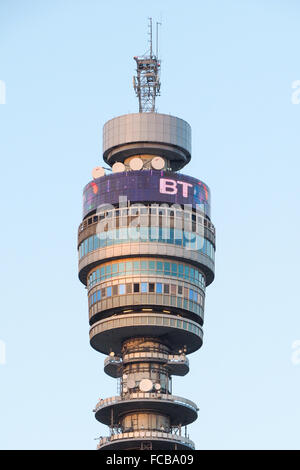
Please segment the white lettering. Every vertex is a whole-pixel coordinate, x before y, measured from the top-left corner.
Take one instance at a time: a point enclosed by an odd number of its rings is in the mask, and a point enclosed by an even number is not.
[[[165,194],[174,194],[174,195],[178,193],[178,185],[182,185],[182,196],[185,198],[189,197],[188,196],[188,192],[190,187],[192,188],[194,186],[190,183],[189,183],[182,181],[178,181],[170,179],[161,178],[160,181],[160,193]]]

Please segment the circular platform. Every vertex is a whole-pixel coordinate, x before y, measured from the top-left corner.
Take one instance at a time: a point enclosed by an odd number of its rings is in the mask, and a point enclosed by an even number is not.
[[[203,333],[198,323],[188,319],[173,315],[161,313],[138,313],[115,315],[99,321],[93,324],[90,329],[90,343],[93,348],[100,352],[108,355],[112,351],[117,355],[121,354],[122,343],[129,338],[150,336],[159,338],[173,350],[177,350],[186,344],[188,354],[197,350],[201,347],[203,339]]]
[[[170,419],[171,426],[175,426],[180,425],[185,426],[190,424],[196,420],[198,415],[198,409],[196,404],[191,401],[181,397],[171,395],[150,393],[151,392],[137,392],[125,397],[117,396],[102,400],[98,403],[95,409],[95,416],[97,420],[104,424],[109,425],[111,422],[112,412],[113,414],[114,421],[118,421],[119,417],[125,414],[140,410],[166,414]]]

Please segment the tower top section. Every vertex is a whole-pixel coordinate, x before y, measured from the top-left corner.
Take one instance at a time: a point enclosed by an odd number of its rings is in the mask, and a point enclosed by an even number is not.
[[[125,163],[125,160],[133,156],[139,156],[146,155],[159,156],[168,161],[168,168],[173,171],[181,170],[191,159],[191,128],[189,124],[182,119],[170,115],[148,112],[150,113],[135,113],[116,117],[106,122],[103,128],[103,158],[105,162],[111,166],[117,162]]]
[[[156,96],[160,96],[160,80],[159,76],[160,70],[160,62],[158,58],[158,28],[161,23],[156,22],[156,54],[153,53],[152,28],[152,18],[149,18],[149,29],[148,33],[149,37],[149,49],[143,56],[139,57],[135,56],[134,59],[137,65],[136,74],[133,78],[133,84],[135,92],[139,102],[139,113],[148,112],[156,112],[155,103]]]

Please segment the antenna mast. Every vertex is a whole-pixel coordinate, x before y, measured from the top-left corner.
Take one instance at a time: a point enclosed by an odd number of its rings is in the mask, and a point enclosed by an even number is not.
[[[160,62],[158,58],[158,26],[162,23],[156,23],[156,55],[153,54],[152,33],[152,18],[149,18],[149,46],[150,44],[149,52],[146,52],[142,57],[133,57],[137,65],[136,74],[133,78],[133,86],[139,101],[139,112],[156,112],[155,105],[155,100],[156,96],[160,96],[160,80],[159,76],[160,68]]]

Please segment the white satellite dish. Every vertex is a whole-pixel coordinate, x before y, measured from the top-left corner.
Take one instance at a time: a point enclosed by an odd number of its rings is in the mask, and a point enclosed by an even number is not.
[[[161,385],[158,383],[156,383],[154,387],[155,387],[156,390],[160,390],[161,389]]]
[[[121,172],[125,171],[125,167],[123,163],[119,162],[117,162],[113,164],[112,168],[112,172],[115,173]]]
[[[126,380],[128,376],[126,375],[128,374],[124,374],[123,377],[124,380]]]
[[[114,355],[116,354],[112,351],[108,354],[112,357],[116,356]]]
[[[142,392],[148,392],[153,389],[153,384],[151,380],[149,379],[142,379],[140,382],[139,387]]]
[[[128,389],[134,388],[135,386],[136,385],[134,380],[133,379],[129,379],[127,382],[127,385]]]
[[[92,177],[95,179],[102,177],[105,175],[105,171],[104,168],[99,166],[100,167],[95,167],[92,171]]]
[[[165,162],[163,158],[158,156],[159,157],[154,157],[151,161],[151,165],[153,169],[160,170],[162,170],[165,166]]]
[[[126,393],[127,393],[128,389],[127,387],[123,387],[123,392]]]
[[[140,158],[137,157],[130,160],[129,165],[131,169],[132,170],[137,171],[142,169],[143,167],[143,162],[141,158]]]

